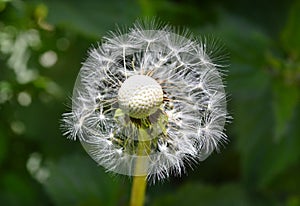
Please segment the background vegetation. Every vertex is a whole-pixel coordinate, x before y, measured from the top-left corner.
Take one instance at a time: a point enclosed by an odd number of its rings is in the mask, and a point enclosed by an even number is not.
[[[236,0],[201,0],[111,0],[107,1],[87,0],[64,1],[60,0],[43,1],[33,0],[0,0],[0,205],[28,205],[128,205],[131,181],[128,177],[118,177],[105,173],[104,169],[91,160],[78,142],[69,141],[62,136],[59,127],[60,116],[66,109],[77,74],[90,46],[100,40],[109,30],[114,29],[116,24],[129,26],[138,18],[155,16],[173,25],[188,27],[197,35],[210,34],[220,38],[226,45],[231,57],[227,75],[225,79],[229,96],[228,108],[235,120],[226,127],[230,143],[193,169],[188,169],[188,175],[180,178],[171,178],[167,181],[149,187],[146,199],[147,205],[229,205],[280,205],[295,206],[300,205],[300,100],[300,1]]]

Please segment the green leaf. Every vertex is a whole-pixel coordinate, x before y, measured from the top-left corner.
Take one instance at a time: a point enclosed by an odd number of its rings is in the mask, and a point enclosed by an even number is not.
[[[35,200],[38,199],[34,190],[35,189],[32,185],[30,181],[19,173],[15,172],[11,172],[8,174],[4,174],[1,178],[0,185],[1,183],[0,196],[0,200],[4,205],[11,206],[15,206],[22,205],[27,206],[34,205]]]
[[[291,7],[286,25],[282,33],[281,39],[284,47],[286,47],[284,48],[290,52],[291,52],[292,56],[300,57],[300,11],[299,13],[300,7],[300,1],[294,1],[294,2],[291,6]]]
[[[270,100],[271,96],[268,87],[267,80],[261,72],[256,72],[252,71],[252,73],[248,73],[247,77],[240,78],[239,91],[238,96],[233,97],[234,117],[235,131],[237,135],[238,150],[239,150],[241,156],[242,176],[244,183],[250,187],[254,187],[259,184],[264,175],[264,171],[262,170],[262,166],[265,166],[266,155],[272,148],[272,128],[272,114],[270,109]],[[276,159],[277,155],[272,158]]]
[[[292,84],[293,85],[288,85],[288,84],[282,81],[276,80],[278,81],[274,81],[273,86],[274,99],[273,106],[274,104],[275,122],[275,139],[278,140],[284,136],[285,136],[286,131],[289,127],[291,119],[293,116],[295,112],[296,107],[299,102],[299,88]]]
[[[283,172],[294,167],[294,166],[298,164],[300,157],[300,150],[299,152],[300,144],[300,138],[299,140],[300,132],[300,127],[299,129],[300,121],[300,110],[299,105],[294,113],[293,117],[288,126],[286,133],[282,139],[277,143],[273,143],[274,147],[272,149],[270,153],[278,158],[275,159],[271,157],[266,164],[266,168],[263,167],[266,179],[263,179],[262,183],[266,183],[271,180],[268,177],[277,175]],[[273,182],[277,180],[273,179]],[[272,167],[268,166],[271,165]],[[272,163],[269,162],[272,161]]]
[[[131,24],[140,14],[140,9],[138,5],[135,1],[121,1],[117,0],[103,1],[82,0],[66,1],[55,0],[44,2],[48,6],[49,14],[47,19],[50,23],[63,28],[67,28],[82,33],[86,35],[91,35],[94,37],[98,37],[104,34],[113,28],[117,24],[124,25]]]
[[[118,204],[122,198],[122,196],[128,194],[127,186],[123,184],[119,184],[116,180],[105,173],[103,167],[97,167],[96,163],[89,158],[76,155],[73,155],[62,158],[58,163],[53,163],[49,164],[50,178],[46,181],[45,186],[47,192],[56,205],[108,205],[114,206]]]
[[[300,143],[298,129],[292,126],[299,123],[299,116],[295,115],[297,104],[297,92],[295,87],[288,86],[283,82],[273,82],[273,78],[265,69],[269,63],[265,56],[270,49],[271,43],[270,39],[259,30],[243,21],[225,17],[220,27],[221,32],[228,43],[228,49],[231,53],[232,59],[232,64],[230,70],[226,79],[228,83],[227,89],[232,96],[229,102],[232,109],[233,123],[233,129],[235,136],[231,137],[232,141],[236,141],[238,150],[240,154],[242,174],[242,181],[250,188],[266,187],[276,180],[276,177],[291,167],[300,158]],[[282,135],[281,141],[274,141],[274,131]],[[276,90],[272,87],[275,84]]]
[[[5,136],[7,136],[5,132],[5,131],[1,125],[0,127],[0,166],[1,166],[3,161],[6,157],[8,150],[8,138]]]

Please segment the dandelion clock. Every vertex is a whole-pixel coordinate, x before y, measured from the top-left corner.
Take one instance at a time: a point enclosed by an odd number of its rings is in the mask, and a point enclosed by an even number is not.
[[[110,34],[96,47],[90,49],[88,57],[80,69],[73,91],[71,112],[63,114],[62,125],[64,129],[64,135],[73,140],[79,140],[89,155],[100,165],[104,167],[107,171],[130,176],[134,176],[131,205],[141,205],[143,201],[143,194],[147,180],[153,182],[167,178],[171,175],[180,175],[185,172],[185,168],[205,159],[222,144],[228,140],[223,130],[228,117],[226,106],[226,97],[220,71],[223,66],[219,55],[222,49],[216,46],[216,42],[205,39],[196,39],[186,32],[178,33],[170,27],[152,22],[147,24],[139,22],[125,32],[118,31]]]

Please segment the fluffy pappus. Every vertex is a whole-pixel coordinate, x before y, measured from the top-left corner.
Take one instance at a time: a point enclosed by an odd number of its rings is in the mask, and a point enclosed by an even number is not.
[[[64,130],[64,135],[71,139],[80,141],[87,152],[98,164],[103,166],[107,171],[132,176],[138,176],[145,175],[154,182],[168,177],[172,174],[179,175],[185,172],[185,168],[205,159],[221,145],[227,142],[227,137],[224,131],[224,126],[229,117],[226,108],[226,96],[220,70],[225,66],[220,64],[223,58],[214,55],[214,49],[220,55],[220,49],[213,40],[211,46],[206,38],[196,39],[187,32],[177,34],[175,29],[162,24],[158,26],[153,21],[148,24],[139,22],[124,32],[110,33],[98,46],[92,48],[78,75],[73,91],[71,112],[63,114],[62,123]],[[140,166],[137,168],[137,160]]]

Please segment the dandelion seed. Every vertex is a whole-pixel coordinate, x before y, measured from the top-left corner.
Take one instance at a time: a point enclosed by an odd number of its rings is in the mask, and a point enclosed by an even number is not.
[[[147,25],[138,23],[126,33],[117,32],[107,36],[102,44],[90,50],[89,54],[80,71],[74,87],[72,101],[72,111],[63,115],[64,134],[74,140],[79,139],[85,149],[94,160],[108,171],[131,176],[146,176],[154,181],[166,178],[171,174],[180,175],[185,172],[185,168],[205,159],[221,145],[228,140],[223,130],[228,117],[226,109],[226,96],[219,69],[224,66],[212,61],[215,59],[220,60],[220,57],[214,57],[213,51],[208,47],[209,42],[193,38],[185,33],[181,36],[167,26],[155,26],[154,22]],[[142,160],[143,164],[136,168],[138,159]],[[215,49],[215,41],[212,45]]]

